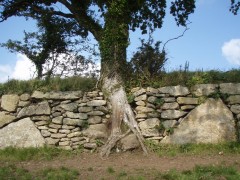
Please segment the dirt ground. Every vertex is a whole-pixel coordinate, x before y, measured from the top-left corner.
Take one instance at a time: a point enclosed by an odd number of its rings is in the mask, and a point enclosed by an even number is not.
[[[155,154],[151,153],[147,156],[145,156],[140,152],[127,152],[123,153],[118,153],[112,154],[106,159],[102,159],[98,153],[82,153],[81,155],[69,158],[62,158],[49,161],[33,161],[21,162],[17,165],[28,170],[33,173],[42,169],[49,168],[54,168],[65,167],[78,170],[80,174],[78,179],[115,179],[114,177],[117,173],[124,172],[130,175],[135,177],[140,175],[146,179],[151,179],[151,173],[158,172],[165,172],[174,169],[181,171],[187,170],[191,170],[197,165],[216,165],[233,166],[240,171],[240,155],[228,155],[222,154],[198,156],[190,156],[160,157]],[[113,169],[115,172],[108,172],[109,168]]]

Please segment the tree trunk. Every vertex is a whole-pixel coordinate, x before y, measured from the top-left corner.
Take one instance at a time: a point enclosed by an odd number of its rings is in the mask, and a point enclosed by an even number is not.
[[[126,72],[127,63],[126,58],[126,50],[128,46],[129,34],[129,30],[128,23],[126,19],[130,19],[131,14],[127,10],[128,5],[127,1],[113,1],[109,6],[108,12],[105,16],[105,24],[104,29],[99,40],[100,49],[101,57],[101,80],[100,80],[103,93],[112,106],[111,123],[111,133],[107,141],[103,147],[100,153],[102,157],[110,155],[111,150],[121,138],[128,134],[131,131],[136,135],[145,153],[147,153],[146,149],[143,142],[144,140],[139,129],[132,110],[128,103],[126,93],[124,89],[124,85],[123,76]],[[126,132],[122,132],[121,125],[124,122],[130,129]]]
[[[147,154],[147,150],[144,145],[144,139],[139,129],[133,112],[129,104],[128,103],[126,93],[124,89],[122,80],[121,79],[118,74],[115,74],[110,77],[109,76],[103,79],[103,83],[102,88],[105,93],[109,97],[107,97],[112,107],[111,108],[112,112],[111,117],[111,133],[107,141],[103,147],[102,148],[100,153],[102,157],[108,157],[111,152],[112,148],[114,148],[116,144],[120,139],[124,137],[131,131],[136,135],[145,154]],[[121,124],[124,122],[128,127],[130,129],[126,132],[122,132],[121,128]]]

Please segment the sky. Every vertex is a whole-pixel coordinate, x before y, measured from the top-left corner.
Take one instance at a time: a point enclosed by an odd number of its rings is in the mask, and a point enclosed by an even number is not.
[[[216,70],[227,71],[233,68],[240,68],[240,13],[236,16],[229,12],[230,0],[197,0],[195,13],[190,15],[189,19],[191,22],[188,26],[189,30],[186,31],[183,37],[177,39],[169,42],[165,47],[168,56],[168,60],[165,67],[167,71],[177,70],[181,67],[183,68],[185,63],[188,62],[190,70]],[[10,79],[20,79],[24,80],[34,77],[34,65],[22,54],[14,54],[3,48],[0,48],[0,82],[4,82]],[[6,42],[9,39],[18,40],[22,40],[24,29],[28,32],[33,31],[36,29],[35,23],[31,20],[27,21],[23,18],[19,18],[13,17],[2,23],[0,23],[0,43]],[[163,45],[170,39],[177,37],[184,32],[185,28],[176,26],[173,18],[168,12],[164,20],[163,28],[156,30],[153,35],[154,42],[161,41]],[[128,58],[129,60],[140,45],[140,41],[139,38],[148,38],[148,35],[142,35],[139,30],[133,33],[130,33],[130,45],[127,50]]]

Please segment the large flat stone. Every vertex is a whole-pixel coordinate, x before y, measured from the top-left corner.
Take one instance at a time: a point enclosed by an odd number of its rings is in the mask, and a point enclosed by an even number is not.
[[[161,118],[166,119],[177,119],[182,117],[188,113],[183,111],[177,110],[166,110],[161,113]]]
[[[83,135],[88,137],[97,139],[100,138],[107,138],[108,136],[108,132],[107,128],[105,124],[97,124],[93,125],[90,125],[89,128],[83,131],[82,130]]]
[[[193,110],[183,119],[178,127],[174,129],[174,133],[171,135],[165,137],[161,142],[164,143],[180,144],[193,143],[217,143],[227,141],[236,141],[236,133],[235,124],[232,112],[229,109],[219,98],[218,100],[212,99],[208,99],[206,102],[200,105]]]
[[[18,113],[17,117],[20,118],[25,117],[29,117],[35,115],[33,116],[46,115],[50,115],[51,110],[47,101],[44,101],[40,103],[35,105],[31,105],[27,107],[25,107]]]
[[[34,91],[31,97],[37,99],[44,99],[61,100],[75,100],[81,98],[83,95],[82,91],[74,91],[58,92],[50,92],[44,93],[40,91]]]
[[[191,88],[192,92],[195,96],[208,96],[213,93],[217,92],[218,85],[216,84],[199,84],[195,85]]]
[[[7,111],[12,112],[16,111],[17,106],[19,101],[19,96],[14,94],[10,94],[8,95],[3,95],[1,99],[1,105],[2,109],[6,110]]]
[[[45,141],[38,129],[36,128],[34,124],[30,119],[31,118],[24,118],[26,119],[22,119],[16,122],[14,122],[1,129],[0,130],[0,135],[1,133],[0,140],[0,149],[11,146],[14,147],[40,147],[44,145],[45,143]]]
[[[224,94],[240,94],[240,83],[224,83],[220,84],[220,92]]]
[[[171,86],[163,87],[158,89],[160,93],[169,94],[172,96],[185,96],[189,94],[189,91],[187,87],[185,87],[178,85],[180,86]]]
[[[15,116],[10,115],[6,112],[2,111],[4,112],[0,112],[0,128],[10,123],[15,120]]]
[[[177,101],[179,104],[192,105],[197,105],[198,103],[198,98],[186,97],[179,97],[178,96]]]

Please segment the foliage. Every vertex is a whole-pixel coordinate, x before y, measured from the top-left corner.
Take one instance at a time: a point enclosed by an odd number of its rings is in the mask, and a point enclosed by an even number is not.
[[[166,86],[170,86],[181,85],[190,87],[196,84],[204,83],[208,84],[209,83],[215,84],[224,83],[239,83],[240,81],[240,69],[234,69],[227,71],[212,70],[208,71],[202,71],[198,70],[194,71],[189,71],[187,67],[183,70],[180,68],[181,69],[169,72],[161,72],[161,75],[152,78],[152,80],[144,80],[144,78],[142,75],[142,79],[137,79],[133,78],[129,80],[126,84],[126,89],[130,90],[133,87],[153,87],[157,88]]]
[[[72,27],[67,22],[61,19],[54,17],[49,14],[45,14],[39,17],[34,17],[37,21],[38,32],[24,32],[25,37],[22,42],[18,41],[9,40],[5,43],[0,44],[3,47],[7,48],[11,52],[15,52],[20,53],[25,55],[32,61],[36,68],[37,72],[37,76],[39,79],[43,77],[59,76],[64,77],[71,75],[82,75],[88,70],[92,74],[98,71],[94,62],[89,58],[87,59],[83,56],[78,53],[83,49],[86,51],[89,47],[83,45],[88,41],[86,40],[78,40],[71,37],[71,30],[69,30],[69,26]],[[80,45],[85,47],[80,50]]]
[[[231,0],[231,4],[230,11],[235,15],[237,15],[238,11],[240,7],[240,1],[238,0]]]
[[[0,10],[0,22],[4,21],[13,16],[21,16],[42,21],[44,17],[49,18],[46,22],[53,22],[42,26],[48,28],[45,35],[50,35],[50,38],[46,38],[46,50],[52,50],[51,42],[55,36],[53,31],[56,31],[65,36],[58,39],[61,40],[55,44],[58,45],[65,45],[66,37],[71,37],[76,36],[87,37],[90,32],[98,42],[101,56],[102,73],[104,77],[115,75],[124,74],[127,65],[126,58],[126,50],[129,44],[129,30],[135,31],[138,27],[145,35],[148,31],[153,32],[154,29],[162,27],[163,22],[166,12],[167,4],[166,0],[158,1],[152,0],[144,1],[122,0],[110,1],[98,0],[74,1],[50,0],[44,1],[34,0],[30,1],[26,0],[11,0],[13,1],[2,0],[1,3],[2,7]],[[194,12],[195,6],[195,0],[174,0],[176,1],[171,1],[170,12],[176,20],[177,25],[186,26],[190,14]],[[49,53],[44,53],[44,57],[48,57]],[[53,47],[56,47],[54,42]]]
[[[75,91],[79,90],[86,91],[90,91],[94,88],[96,83],[96,79],[92,78],[88,78],[76,76],[72,76],[74,77],[63,78],[57,77],[44,80],[40,80],[36,79],[26,81],[20,80],[10,80],[6,83],[0,84],[0,95],[6,94],[17,93],[15,94],[31,93],[36,90],[43,91],[43,92],[52,91]]]
[[[107,170],[108,173],[111,174],[115,173],[115,171],[112,167],[108,167]]]
[[[140,76],[144,76],[146,79],[150,79],[150,80],[154,77],[161,75],[161,73],[164,69],[163,70],[164,65],[167,60],[166,55],[166,53],[163,49],[161,52],[160,47],[160,42],[156,42],[153,48],[153,40],[150,39],[147,43],[143,40],[141,41],[142,43],[141,47],[137,48],[139,49],[133,56],[130,62],[130,65],[132,69],[133,77],[134,75],[137,79],[139,75]]]

